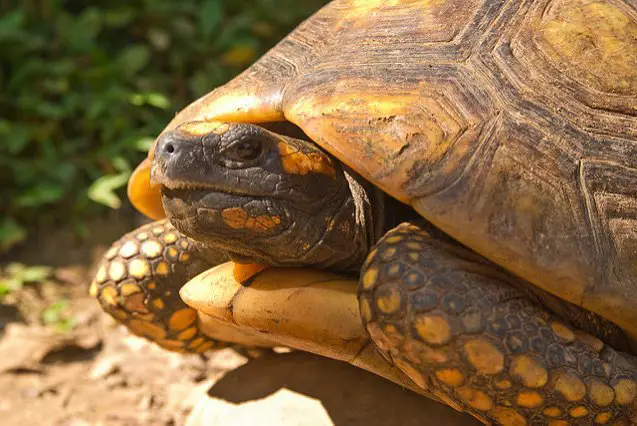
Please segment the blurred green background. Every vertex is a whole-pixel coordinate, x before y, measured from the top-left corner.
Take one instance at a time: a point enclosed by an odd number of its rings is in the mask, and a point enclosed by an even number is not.
[[[0,183],[0,251],[5,253],[42,229],[69,227],[79,236],[89,236],[85,222],[125,203],[125,184],[130,172],[144,155],[153,139],[179,109],[239,73],[325,2],[317,0],[110,0],[106,1],[42,0],[0,1]]]

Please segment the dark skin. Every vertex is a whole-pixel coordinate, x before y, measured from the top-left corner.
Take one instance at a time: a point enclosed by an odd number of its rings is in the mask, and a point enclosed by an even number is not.
[[[420,219],[408,208],[402,207],[353,174],[310,142],[276,134],[251,124],[213,125],[205,123],[188,123],[162,136],[156,145],[151,178],[161,188],[164,208],[173,226],[194,241],[199,256],[217,256],[222,252],[237,262],[289,267],[303,266],[345,272],[360,271],[359,302],[363,323],[379,350],[421,386],[433,392],[438,398],[487,422],[502,424],[522,424],[519,419],[528,419],[526,424],[542,424],[550,418],[569,416],[586,424],[609,417],[635,420],[636,361],[632,356],[620,353],[594,337],[579,337],[570,327],[575,326],[612,343],[617,349],[626,349],[625,337],[619,328],[604,319],[546,293],[514,277],[455,242]],[[514,401],[516,405],[500,405],[501,401]]]
[[[275,134],[259,127],[245,124],[234,126],[223,134],[210,133],[203,136],[189,132],[187,125],[166,134],[157,143],[152,171],[153,182],[162,186],[162,200],[169,219],[180,231],[198,241],[204,246],[227,252],[231,259],[241,263],[261,263],[274,266],[305,266],[342,271],[351,271],[359,268],[371,246],[386,227],[379,210],[384,202],[384,196],[359,179],[314,145],[304,141]]]

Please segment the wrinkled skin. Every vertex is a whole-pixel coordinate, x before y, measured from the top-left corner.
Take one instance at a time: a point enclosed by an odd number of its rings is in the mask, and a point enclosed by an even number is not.
[[[157,144],[151,177],[154,183],[162,187],[162,201],[171,223],[184,233],[206,246],[227,252],[231,259],[244,263],[260,263],[276,266],[308,266],[341,271],[353,271],[359,268],[375,239],[370,200],[360,182],[343,170],[339,162],[333,160],[315,146],[300,140],[277,135],[259,127],[248,125],[237,125],[222,133],[197,134],[197,122],[165,134]]]

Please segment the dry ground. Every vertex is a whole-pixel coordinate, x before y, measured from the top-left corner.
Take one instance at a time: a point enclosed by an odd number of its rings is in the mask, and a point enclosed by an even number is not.
[[[56,268],[53,279],[38,285],[30,285],[6,298],[0,308],[0,424],[7,426],[53,425],[57,426],[112,425],[268,425],[472,425],[477,423],[465,416],[349,365],[299,352],[274,354],[250,361],[229,349],[200,356],[172,354],[129,334],[100,311],[96,302],[87,296],[86,289],[92,273],[92,266],[106,248],[105,243],[78,246],[65,234],[41,239],[25,249],[30,255],[18,260],[66,266]],[[69,308],[64,312],[75,320],[74,329],[62,333],[42,324],[41,313],[45,307],[60,299],[69,300]],[[115,227],[99,225],[103,241],[111,241],[130,227],[129,223]]]

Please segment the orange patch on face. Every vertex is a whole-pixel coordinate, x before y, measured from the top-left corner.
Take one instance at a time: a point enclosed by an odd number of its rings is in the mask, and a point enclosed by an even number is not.
[[[282,141],[277,145],[282,157],[281,162],[286,173],[304,175],[311,173],[320,173],[335,176],[335,170],[329,157],[319,152],[304,153],[300,151],[295,147]]]
[[[265,232],[277,226],[281,221],[279,216],[270,216],[264,215],[253,217],[249,216],[245,210],[241,208],[236,207],[223,210],[221,214],[225,224],[234,229],[246,229],[258,232]]]

